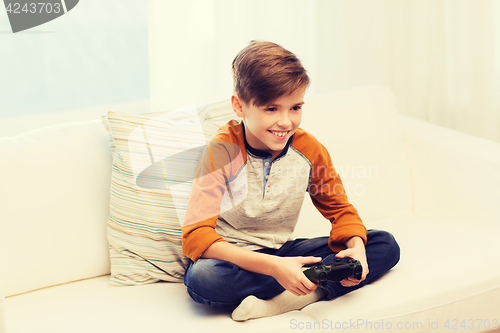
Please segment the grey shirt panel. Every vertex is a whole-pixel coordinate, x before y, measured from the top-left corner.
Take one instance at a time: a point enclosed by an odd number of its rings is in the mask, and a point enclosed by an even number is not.
[[[290,239],[296,225],[305,194],[308,188],[310,180],[311,163],[302,154],[292,147],[285,154],[273,160],[267,157],[254,155],[247,150],[247,160],[236,177],[229,181],[229,187],[232,191],[226,191],[221,204],[221,213],[217,221],[216,232],[227,241],[240,247],[252,250],[267,248],[279,248]],[[270,170],[266,178],[265,169]],[[230,197],[229,192],[239,200]]]

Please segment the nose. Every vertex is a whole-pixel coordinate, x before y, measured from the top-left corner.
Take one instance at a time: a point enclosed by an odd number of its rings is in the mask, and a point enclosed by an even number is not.
[[[284,128],[288,128],[290,127],[292,123],[290,119],[288,111],[285,111],[281,112],[278,120],[277,125]]]

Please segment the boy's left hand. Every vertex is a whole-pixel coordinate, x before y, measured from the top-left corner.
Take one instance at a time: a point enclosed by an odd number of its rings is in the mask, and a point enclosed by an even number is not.
[[[362,276],[360,280],[350,277],[340,281],[341,285],[345,287],[351,287],[357,285],[364,280],[369,272],[366,256],[366,252],[364,244],[362,239],[358,237],[353,237],[346,242],[346,245],[348,248],[337,253],[336,258],[342,258],[349,257],[353,259],[358,260],[361,264],[363,269]]]

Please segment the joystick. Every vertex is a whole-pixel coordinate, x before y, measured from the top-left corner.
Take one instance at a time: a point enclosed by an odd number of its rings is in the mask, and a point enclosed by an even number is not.
[[[336,258],[330,265],[326,265],[322,263],[317,264],[305,270],[304,273],[312,282],[325,286],[328,281],[338,282],[344,279],[349,277],[353,277],[360,280],[362,275],[362,267],[360,262],[356,260],[351,259],[347,261],[343,261]]]

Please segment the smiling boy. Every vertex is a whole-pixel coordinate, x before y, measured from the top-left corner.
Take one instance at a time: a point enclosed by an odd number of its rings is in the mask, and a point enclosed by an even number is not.
[[[248,145],[255,149],[270,153],[274,159],[282,152],[286,145],[289,138],[292,137],[300,125],[302,116],[302,108],[306,87],[299,87],[288,95],[279,97],[269,105],[265,105],[258,107],[254,105],[249,105],[243,101],[236,95],[232,95],[232,104],[237,116],[244,119],[245,132]]]
[[[307,73],[296,55],[274,43],[253,41],[233,60],[234,93],[231,100],[235,114],[243,119],[239,122],[231,120],[215,134],[199,162],[183,225],[183,253],[191,259],[186,271],[184,281],[190,296],[197,302],[216,307],[234,307],[232,318],[237,321],[270,316],[301,308],[313,302],[332,299],[354,290],[375,279],[395,265],[399,259],[399,247],[390,233],[382,231],[367,231],[355,208],[349,203],[339,176],[335,171],[328,150],[311,135],[300,127],[305,94],[310,82]],[[333,253],[338,258],[349,257],[360,261],[364,270],[361,280],[350,278],[319,287],[303,275],[303,265],[316,263]],[[330,236],[308,239],[291,239],[306,191],[308,192],[315,206],[332,225]]]

